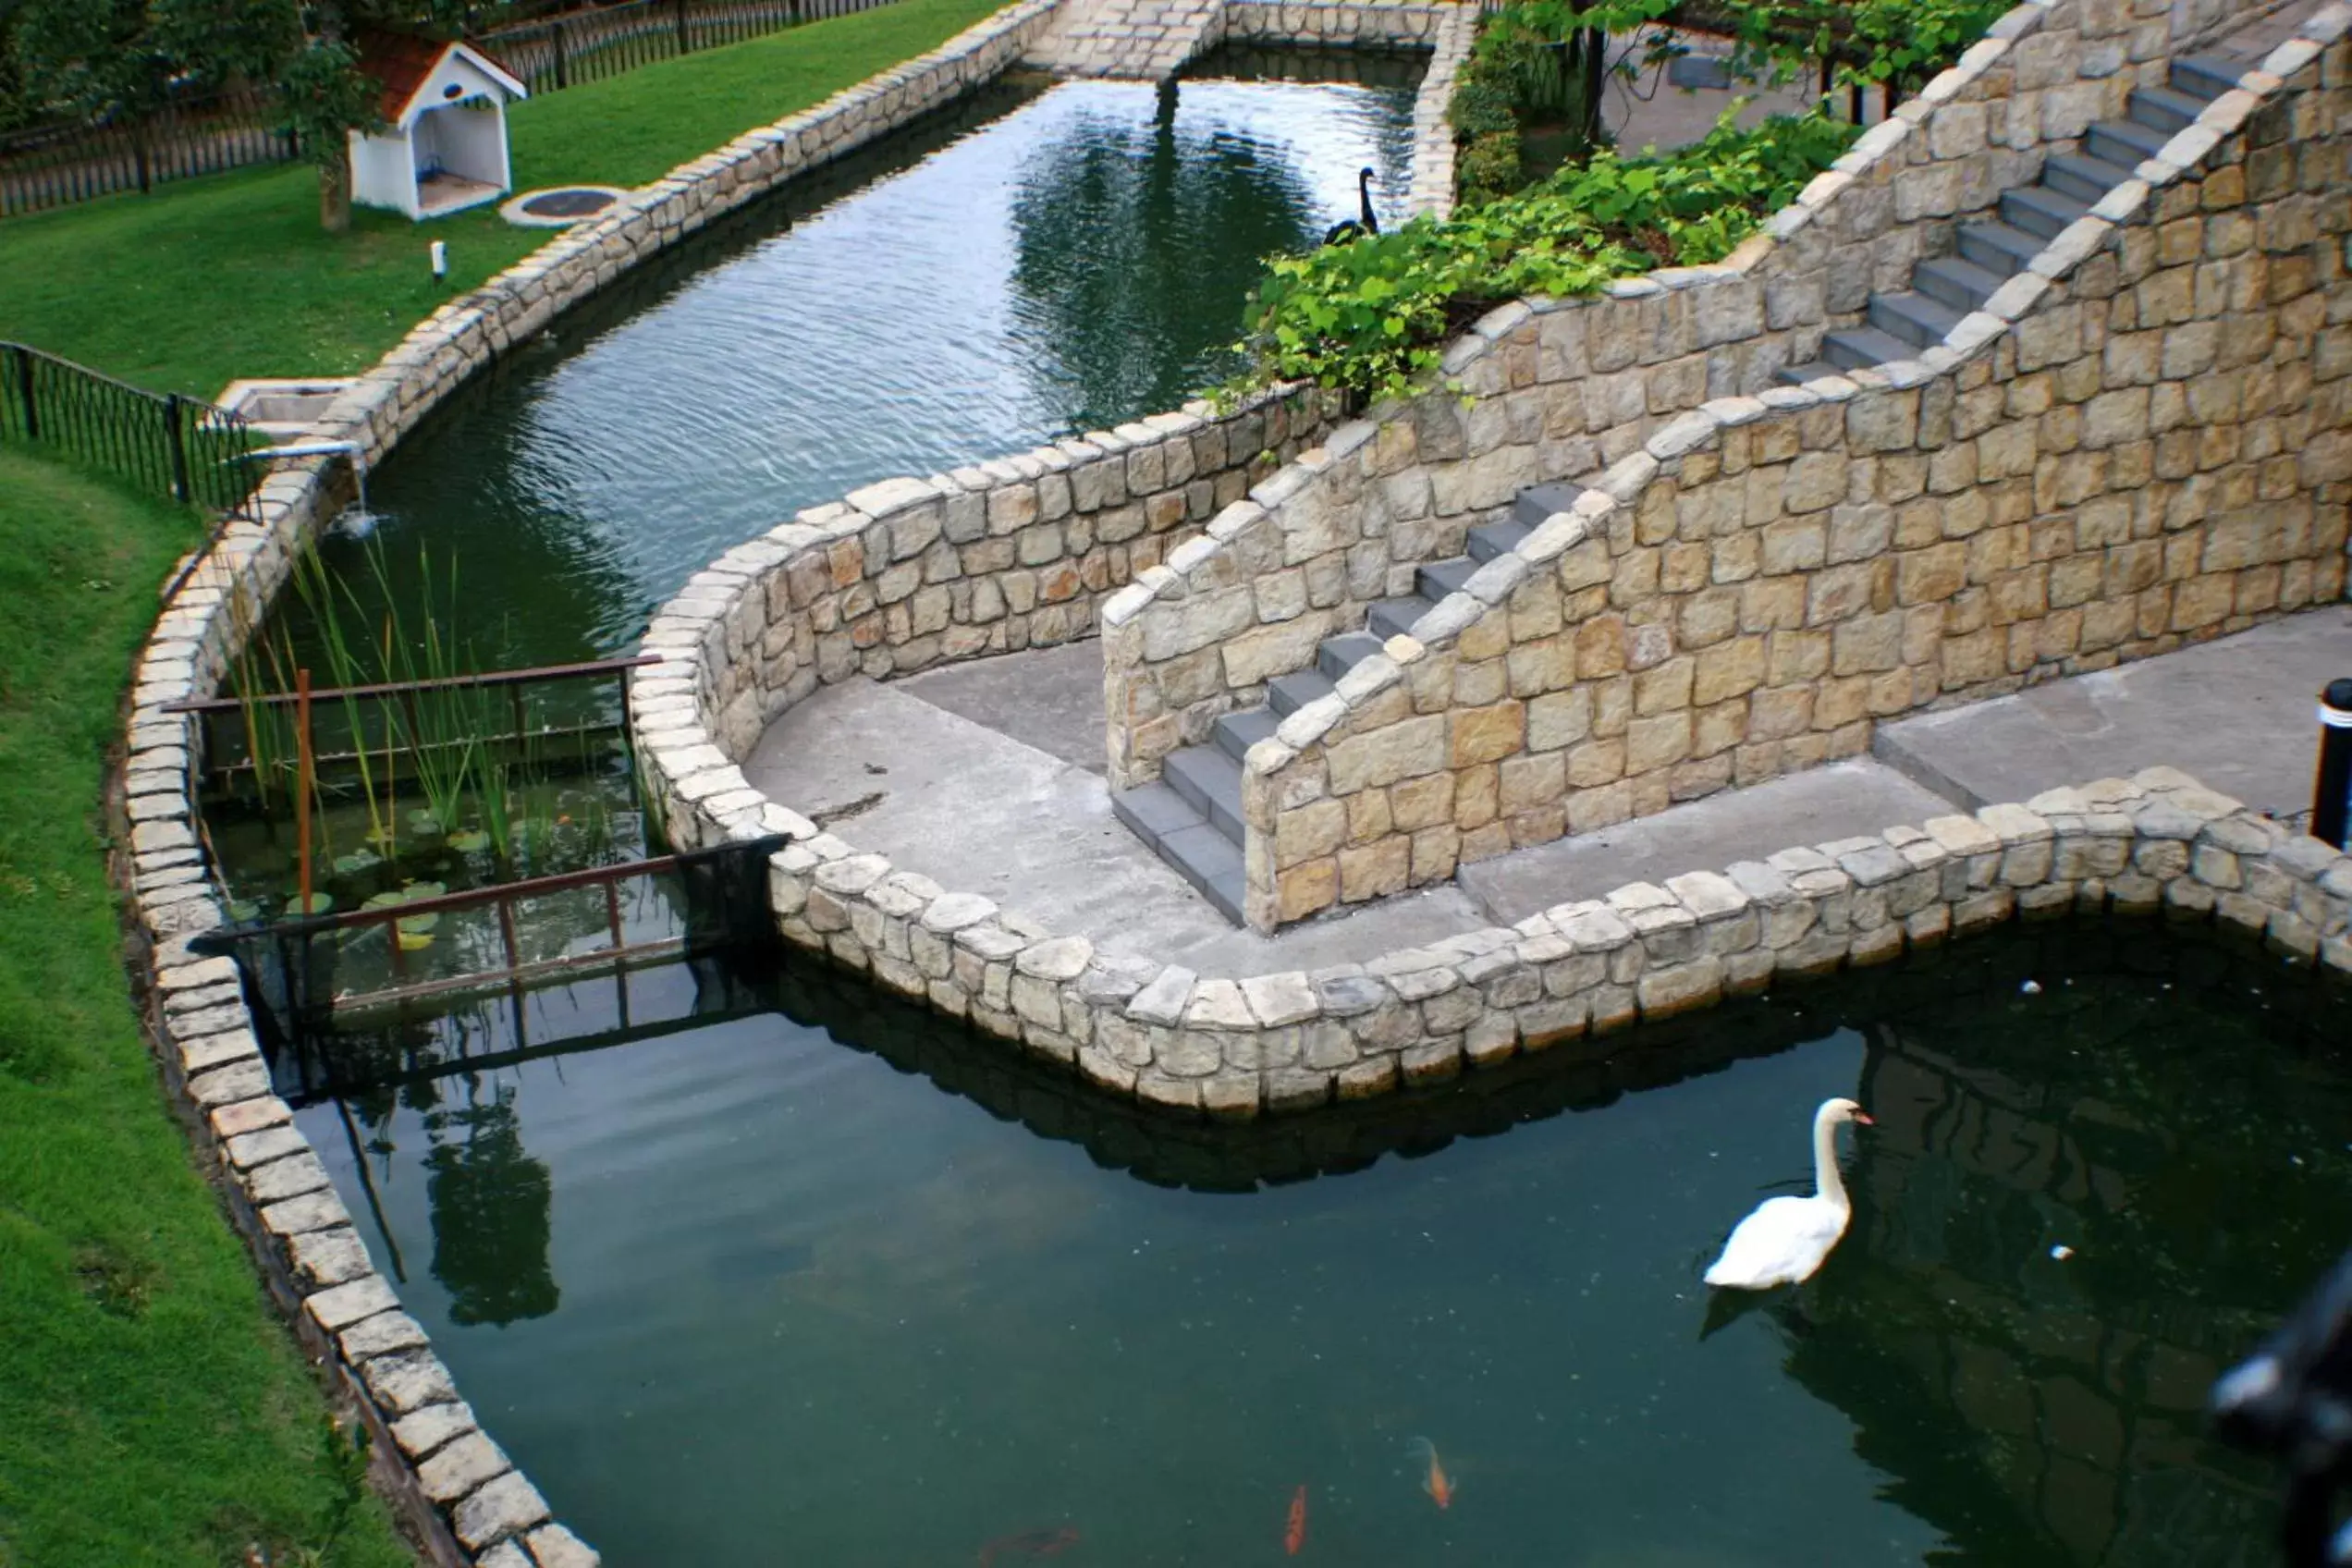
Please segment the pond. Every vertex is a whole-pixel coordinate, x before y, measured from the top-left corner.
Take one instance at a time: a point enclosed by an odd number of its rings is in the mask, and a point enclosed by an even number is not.
[[[1170,94],[1135,83],[1011,79],[753,209],[556,324],[411,436],[369,482],[375,533],[406,596],[420,548],[460,565],[464,627],[484,664],[539,665],[614,653],[631,643],[653,609],[713,557],[810,507],[890,474],[926,474],[1173,407],[1230,373],[1244,299],[1268,252],[1304,251],[1357,206],[1357,170],[1371,166],[1379,210],[1394,220],[1408,188],[1415,56],[1298,56],[1253,52],[1207,56]],[[372,590],[373,570],[349,538],[330,545],[330,563]]]
[[[363,1230],[494,1435],[616,1568],[673,1562],[1195,1564],[1276,1562],[1303,1487],[1305,1560],[1354,1564],[2267,1564],[2274,1501],[2269,1473],[2201,1435],[2204,1390],[2334,1260],[2352,1203],[2352,1030],[2343,997],[2264,959],[2142,925],[2037,926],[1469,1077],[1439,1093],[1229,1130],[1150,1119],[822,972],[792,966],[758,986],[677,969],[631,981],[634,1043],[522,1060],[513,1035],[612,1032],[617,1004],[594,986],[413,1030],[370,1059],[409,1073],[300,1112]],[[1808,1180],[1807,1118],[1826,1096],[1855,1095],[1878,1119],[1848,1145],[1855,1219],[1824,1271],[1802,1290],[1726,1316],[1697,1278],[1730,1225],[1765,1195]],[[1452,1481],[1448,1508],[1425,1490],[1428,1447]]]

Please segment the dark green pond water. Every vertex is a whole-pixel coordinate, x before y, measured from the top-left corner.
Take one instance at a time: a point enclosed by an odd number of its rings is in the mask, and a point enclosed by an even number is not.
[[[753,987],[675,969],[631,981],[631,1021],[683,1020],[668,1036],[517,1062],[505,1005],[376,1044],[378,1071],[472,1052],[475,1069],[312,1104],[300,1117],[376,1249],[494,1434],[613,1564],[1024,1564],[1049,1544],[1067,1566],[1276,1562],[1295,1488],[1309,1499],[1303,1560],[1359,1565],[2267,1564],[2273,1503],[2268,1472],[2200,1436],[2203,1393],[2336,1256],[2352,1218],[2352,1013],[2275,963],[2134,926],[2040,927],[1613,1041],[1326,1120],[1222,1130],[1147,1120],[835,979],[789,969]],[[1808,1114],[1834,1094],[1856,1095],[1879,1120],[1849,1145],[1854,1224],[1817,1280],[1715,1329],[1698,1272],[1730,1226],[1762,1197],[1809,1180]],[[532,998],[521,1023],[530,1042],[616,1026],[609,986]],[[1434,1444],[1457,1489],[1442,1512],[1422,1489],[1413,1440]]]
[[[375,530],[407,594],[420,546],[460,567],[465,630],[484,665],[533,665],[614,653],[632,643],[652,609],[711,558],[806,508],[890,474],[933,472],[1173,407],[1228,374],[1244,298],[1268,252],[1304,251],[1357,207],[1356,171],[1375,168],[1377,202],[1393,220],[1408,188],[1413,57],[1231,55],[1206,59],[1171,98],[1131,82],[1007,82],[765,203],[554,325],[404,443],[368,485]],[[361,582],[371,575],[349,538],[330,547],[329,561]]]

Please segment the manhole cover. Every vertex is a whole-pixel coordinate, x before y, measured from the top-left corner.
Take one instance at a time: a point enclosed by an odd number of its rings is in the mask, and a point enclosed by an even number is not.
[[[522,203],[521,210],[531,216],[573,218],[587,216],[603,210],[617,198],[609,191],[582,189],[557,190],[529,197]]]
[[[610,187],[577,186],[528,191],[507,202],[500,211],[508,222],[522,227],[560,227],[603,214],[627,194],[624,190]]]

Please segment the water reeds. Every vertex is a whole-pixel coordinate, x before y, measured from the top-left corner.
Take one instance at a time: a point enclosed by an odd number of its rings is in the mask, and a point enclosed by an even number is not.
[[[281,621],[270,633],[251,635],[231,670],[255,802],[264,815],[275,816],[293,790],[298,741],[288,706],[267,699],[294,688],[298,671],[310,669],[313,687],[341,693],[314,707],[314,715],[333,715],[337,734],[318,737],[317,754],[335,765],[333,779],[313,776],[314,805],[357,797],[366,815],[365,843],[339,855],[324,836],[329,813],[312,813],[322,830],[319,851],[344,877],[390,881],[405,859],[444,865],[485,851],[500,880],[533,875],[579,851],[598,861],[609,854],[614,839],[610,805],[597,798],[584,812],[583,832],[557,834],[558,802],[547,785],[557,767],[526,721],[519,689],[440,684],[479,671],[458,618],[459,577],[454,561],[437,565],[422,550],[412,582],[398,587],[379,540],[369,540],[357,580],[338,574],[310,550],[297,557],[291,576],[300,629]],[[566,766],[588,763],[591,749],[583,734],[577,756],[558,755]],[[354,688],[396,687],[384,695],[355,696]]]

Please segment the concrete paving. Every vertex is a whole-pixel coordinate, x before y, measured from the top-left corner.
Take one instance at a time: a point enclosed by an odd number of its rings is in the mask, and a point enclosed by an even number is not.
[[[1454,883],[1292,926],[1269,938],[1235,929],[1112,816],[1105,777],[1099,646],[1091,641],[956,666],[885,685],[861,680],[824,689],[772,727],[744,767],[754,787],[948,888],[982,893],[1060,933],[1085,936],[1108,951],[1180,963],[1204,974],[1237,976],[1356,962],[1616,888],[2004,801],[2022,801],[2051,788],[2167,764],[2284,819],[2307,812],[2316,743],[2315,694],[2330,680],[2352,674],[2352,606],[2335,605],[2162,657],[1881,728],[1874,755],[1710,797],[1640,820],[1464,867]]]
[[[1090,639],[1027,652],[964,662],[919,674],[894,684],[929,704],[1097,775],[1107,774],[1102,655],[1097,643]]]
[[[1102,761],[1098,649],[1090,642],[1078,650],[1096,662],[1097,691],[1089,729],[1070,734],[1072,651],[1065,648],[988,662],[1043,671],[1034,694],[1000,669],[963,682],[929,676],[881,685],[863,679],[823,689],[771,726],[743,769],[753,786],[835,830],[845,839],[955,890],[981,893],[1060,934],[1084,935],[1108,951],[1184,964],[1205,974],[1236,976],[1331,965],[1474,929],[1487,924],[1468,897],[1452,886],[1287,929],[1270,938],[1236,929],[1112,816]],[[940,695],[993,717],[1008,734],[927,700]],[[1083,746],[1092,735],[1091,766],[1065,759]],[[1052,748],[1027,743],[1015,735],[1043,736]]]
[[[2352,606],[2337,605],[2306,612],[2229,637],[2091,675],[2049,683],[2015,695],[1881,726],[1872,753],[1913,779],[1970,809],[2000,801],[2021,801],[2058,784],[2124,776],[2151,766],[2171,766],[2275,817],[2299,819],[2310,807],[2318,736],[2317,696],[2329,680],[2352,674]]]
[[[1857,759],[1714,795],[1658,815],[1519,851],[1461,869],[1456,879],[1493,924],[1509,925],[1564,900],[1599,898],[1632,881],[1655,881],[1697,870],[1718,870],[1736,861],[1760,858],[1783,848],[1882,831],[1954,812],[1953,803],[1880,763]]]

